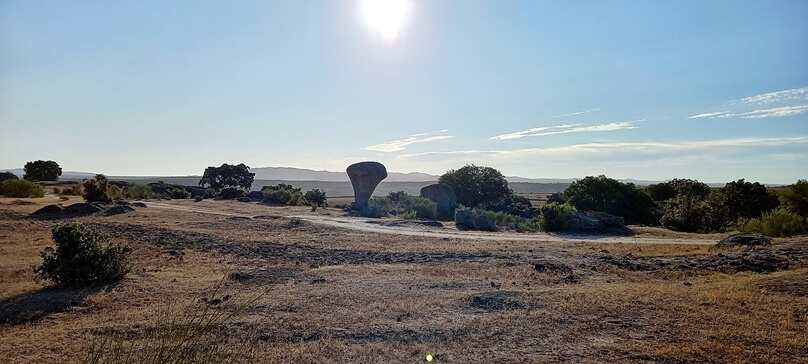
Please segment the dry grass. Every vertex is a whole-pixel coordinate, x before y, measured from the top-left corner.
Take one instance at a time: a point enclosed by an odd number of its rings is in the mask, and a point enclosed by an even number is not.
[[[174,311],[178,318],[206,307],[214,312],[227,312],[228,304],[210,304],[210,294],[226,276],[224,295],[258,298],[237,315],[228,316],[203,344],[224,349],[223,358],[240,356],[239,346],[249,342],[258,362],[278,363],[317,362],[423,362],[425,353],[434,353],[437,362],[808,362],[808,298],[806,294],[807,260],[795,261],[790,269],[769,274],[697,272],[687,270],[629,271],[599,262],[598,255],[651,257],[698,256],[717,254],[700,245],[650,245],[609,243],[481,241],[372,234],[324,227],[283,217],[311,213],[309,208],[272,207],[227,201],[170,201],[178,206],[199,207],[266,217],[253,219],[151,208],[115,216],[99,215],[79,218],[104,229],[134,246],[135,271],[117,285],[84,290],[50,289],[34,283],[31,266],[39,261],[38,251],[50,242],[50,227],[59,221],[28,219],[25,215],[54,199],[30,199],[38,205],[23,205],[0,199],[0,319],[0,349],[0,356],[15,363],[82,362],[92,345],[114,337],[139,346],[150,341],[161,326],[156,316]],[[558,269],[536,270],[535,262],[552,262]],[[317,214],[341,214],[336,209],[318,209]],[[638,231],[658,237],[665,232]]]

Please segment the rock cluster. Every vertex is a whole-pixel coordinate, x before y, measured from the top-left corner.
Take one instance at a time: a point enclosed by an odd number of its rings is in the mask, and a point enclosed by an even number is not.
[[[457,209],[455,212],[455,224],[459,230],[474,230],[496,232],[498,229],[492,220],[487,216],[483,215],[475,217],[471,210],[464,209]]]

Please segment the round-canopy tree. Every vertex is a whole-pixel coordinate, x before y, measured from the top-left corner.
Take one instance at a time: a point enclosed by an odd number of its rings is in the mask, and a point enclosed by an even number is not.
[[[614,179],[609,178],[603,175],[597,177],[589,176],[574,182],[564,191],[563,196],[565,201],[580,211],[587,211],[591,210],[604,212],[622,217],[629,222],[648,224],[659,224],[658,206],[650,195],[637,189],[633,184],[620,182]]]
[[[454,190],[457,198],[457,202],[469,207],[481,207],[499,204],[505,201],[512,193],[508,186],[508,182],[500,172],[494,168],[471,165],[467,165],[457,170],[451,170],[439,177],[438,182],[450,185]]]
[[[62,174],[62,168],[54,161],[48,161],[39,160],[25,163],[23,179],[35,182],[40,181],[56,181]]]
[[[250,167],[242,163],[237,165],[232,165],[224,163],[219,167],[210,166],[206,168],[202,178],[199,182],[199,186],[207,186],[214,189],[220,189],[229,186],[241,187],[249,190],[254,181],[255,174],[249,171]]]

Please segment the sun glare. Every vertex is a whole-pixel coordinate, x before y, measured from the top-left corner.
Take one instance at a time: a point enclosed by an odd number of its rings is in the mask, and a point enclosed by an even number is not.
[[[385,42],[390,43],[394,42],[398,37],[401,29],[406,19],[412,3],[408,0],[361,0],[362,12],[367,22],[379,35]]]

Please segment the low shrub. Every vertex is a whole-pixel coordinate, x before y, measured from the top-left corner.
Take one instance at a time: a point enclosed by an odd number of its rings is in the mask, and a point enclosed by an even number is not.
[[[221,192],[216,189],[212,188],[207,188],[204,193],[203,198],[207,199],[216,198],[219,194]]]
[[[38,184],[27,180],[12,179],[8,179],[0,183],[0,195],[8,197],[21,198],[37,198],[44,197],[44,187]]]
[[[57,194],[61,194],[61,189],[57,187],[54,187],[53,189],[53,193]]]
[[[151,186],[146,184],[135,184],[125,189],[124,195],[128,198],[135,199],[149,199],[153,197],[153,191]]]
[[[519,230],[519,224],[525,222],[525,220],[519,216],[514,215],[503,212],[498,212],[487,210],[478,210],[474,211],[474,215],[483,215],[487,216],[498,226],[502,228],[515,230]]]
[[[97,174],[94,179],[85,180],[83,183],[83,188],[84,192],[83,196],[86,202],[100,202],[111,203],[112,199],[107,192],[110,185],[109,180],[102,174]]]
[[[405,213],[411,212],[415,212],[416,218],[425,219],[437,219],[437,204],[433,201],[424,197],[407,195],[399,201],[399,205],[401,205]]]
[[[124,194],[125,190],[114,184],[110,184],[107,189],[107,194],[111,200],[120,200],[124,198]]]
[[[43,264],[35,268],[36,280],[48,280],[60,286],[84,286],[102,282],[120,279],[132,269],[129,259],[132,248],[126,244],[110,243],[108,236],[101,231],[77,221],[57,225],[52,230],[52,236],[57,248],[47,247],[40,253],[43,260]]]
[[[549,203],[539,206],[539,215],[536,217],[535,222],[539,230],[552,232],[569,230],[571,214],[574,210],[570,205],[566,204]]]
[[[69,195],[82,196],[83,194],[83,188],[82,184],[74,184],[69,187],[65,188],[62,190],[62,194]]]
[[[808,233],[808,225],[805,218],[798,215],[783,208],[778,208],[769,212],[764,214],[759,218],[755,218],[747,220],[740,220],[736,227],[738,231],[760,233],[772,237],[785,237],[804,234]]]
[[[167,190],[166,189],[165,195],[166,195],[171,199],[190,199],[192,194],[183,188],[172,187]]]
[[[313,189],[305,193],[303,197],[307,204],[311,206],[313,211],[320,206],[326,206],[327,200],[326,192],[318,189]]]
[[[279,184],[275,186],[266,186],[262,187],[261,191],[264,195],[264,199],[269,202],[279,204],[294,206],[303,204],[304,198],[300,188],[294,188],[293,186],[284,184]]]

